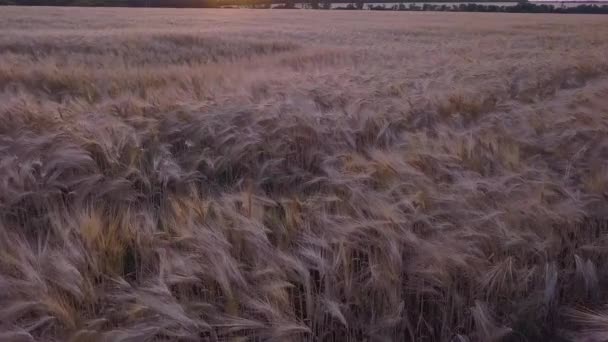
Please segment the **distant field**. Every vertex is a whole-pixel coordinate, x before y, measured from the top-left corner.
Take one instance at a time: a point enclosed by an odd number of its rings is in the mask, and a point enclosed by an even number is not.
[[[608,312],[603,311],[608,295],[608,20],[603,16],[299,11],[31,8],[0,8],[0,341],[604,341],[608,335]]]

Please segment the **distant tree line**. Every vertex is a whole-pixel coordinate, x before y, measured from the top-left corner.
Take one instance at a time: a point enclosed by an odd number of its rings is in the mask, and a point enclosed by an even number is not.
[[[367,9],[372,10],[417,11],[480,12],[527,13],[566,13],[589,14],[608,14],[608,5],[583,4],[569,7],[557,7],[552,5],[531,3],[527,1],[521,1],[514,5],[500,5],[494,4],[490,1],[482,3],[440,4],[421,2],[417,4],[411,0],[402,2],[396,5],[389,6],[378,4],[378,0],[367,1]],[[271,8],[273,3],[280,3],[273,8],[295,8],[296,0],[156,0],[0,0],[0,5],[54,6],[97,6],[120,7],[163,7],[186,8],[216,8],[224,6],[234,6],[256,8]],[[332,2],[328,0],[310,0],[304,3],[304,8],[321,9],[332,9]],[[365,0],[353,0],[352,4],[346,2],[344,6],[333,8],[339,10],[364,10],[366,4]],[[345,2],[337,0],[340,4]],[[439,0],[433,2],[444,2]]]
[[[582,4],[577,6],[565,7],[557,7],[552,5],[542,4],[535,4],[523,1],[513,5],[500,5],[488,4],[470,3],[454,4],[450,5],[444,4],[433,4],[425,3],[419,4],[411,3],[407,5],[403,3],[391,6],[369,4],[367,9],[374,10],[413,11],[438,11],[461,12],[491,12],[514,13],[560,13],[565,14],[569,13],[576,14],[608,14],[608,5],[604,5],[600,6],[596,5]],[[345,9],[356,9],[356,5],[348,5]]]
[[[217,0],[0,0],[0,5],[13,5],[36,6],[89,6],[112,7],[163,7],[186,8],[213,8],[221,6]]]
[[[403,3],[389,7],[384,5],[368,5],[368,9],[373,10],[386,10],[409,11],[439,11],[462,12],[492,12],[515,13],[560,13],[565,14],[569,13],[576,14],[608,14],[608,5],[599,6],[594,4],[582,4],[577,6],[565,7],[557,7],[552,5],[542,4],[536,4],[523,1],[511,6],[473,3],[451,4],[453,5],[439,4],[434,4],[424,3],[419,5],[411,3],[407,6]],[[351,5],[349,9],[356,9],[355,5]]]

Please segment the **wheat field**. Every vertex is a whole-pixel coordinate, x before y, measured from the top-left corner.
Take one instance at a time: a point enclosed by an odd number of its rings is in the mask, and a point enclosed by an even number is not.
[[[0,9],[0,341],[138,342],[151,341],[602,341],[608,340],[608,149],[608,20],[603,16],[248,10],[97,9],[4,7]]]

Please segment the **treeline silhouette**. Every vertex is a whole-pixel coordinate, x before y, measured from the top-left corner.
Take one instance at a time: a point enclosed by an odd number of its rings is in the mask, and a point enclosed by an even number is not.
[[[88,6],[111,7],[160,7],[183,8],[213,8],[220,7],[221,3],[216,0],[0,0],[0,5],[13,5],[36,6]]]
[[[443,4],[405,1],[389,6],[379,4],[378,0],[374,0],[367,3],[361,0],[356,0],[351,3],[344,3],[344,1],[336,1],[345,5],[332,8],[332,2],[327,0],[311,0],[307,2],[298,2],[303,8],[345,10],[363,10],[424,11],[471,12],[534,13],[549,13],[600,14],[608,14],[608,5],[584,4],[570,7],[531,3],[525,0],[513,5],[498,5],[491,2],[479,3]],[[51,6],[89,6],[122,7],[161,7],[184,8],[216,8],[232,6],[255,8],[268,8],[283,9],[296,8],[296,1],[292,0],[166,0],[0,0],[0,5]]]
[[[537,4],[526,2],[520,2],[514,5],[502,5],[488,4],[470,3],[454,4],[450,5],[442,4],[433,4],[427,3],[419,4],[411,3],[407,5],[403,3],[391,6],[379,5],[368,5],[368,9],[373,10],[421,11],[439,11],[462,12],[492,12],[515,13],[536,13],[589,14],[608,14],[608,5],[583,4],[576,6],[567,7],[563,6],[562,7],[544,4]],[[348,5],[345,9],[357,9],[357,5]]]

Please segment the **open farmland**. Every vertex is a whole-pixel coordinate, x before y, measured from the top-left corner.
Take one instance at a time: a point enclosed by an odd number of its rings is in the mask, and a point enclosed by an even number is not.
[[[517,341],[604,341],[608,333],[608,236],[608,19],[600,16],[308,11],[30,8],[0,7],[0,341],[9,341]]]

